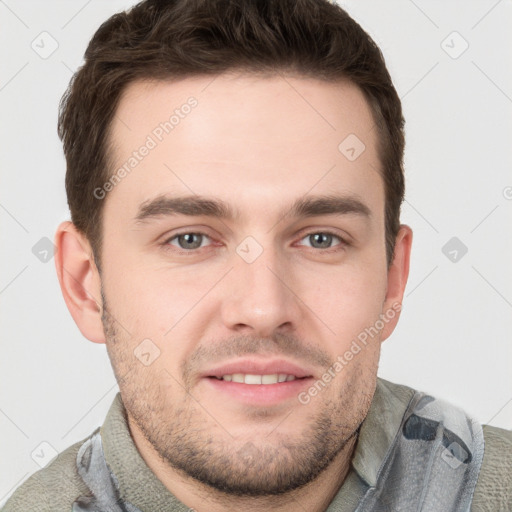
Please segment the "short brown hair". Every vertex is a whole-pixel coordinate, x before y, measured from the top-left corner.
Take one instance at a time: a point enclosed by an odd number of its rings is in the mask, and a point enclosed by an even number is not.
[[[347,79],[360,88],[368,101],[378,130],[380,162],[385,191],[386,254],[388,265],[392,262],[395,241],[400,225],[400,208],[404,194],[403,155],[404,149],[404,123],[400,101],[386,67],[382,53],[372,39],[341,7],[328,0],[145,0],[127,11],[116,14],[103,23],[92,38],[85,53],[85,62],[74,75],[60,105],[58,131],[63,144],[67,164],[66,189],[72,222],[89,239],[99,268],[101,245],[102,202],[93,192],[104,183],[112,171],[110,129],[121,95],[129,84],[142,79],[178,79],[196,75],[213,75],[233,70],[261,73],[289,73],[328,81]]]

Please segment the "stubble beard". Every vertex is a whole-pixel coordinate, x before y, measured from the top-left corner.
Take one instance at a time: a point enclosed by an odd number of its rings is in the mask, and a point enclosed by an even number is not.
[[[164,463],[178,471],[182,476],[189,477],[217,491],[235,497],[251,497],[278,496],[300,488],[311,482],[322,473],[355,435],[371,403],[371,395],[352,388],[351,383],[367,375],[352,375],[336,401],[315,397],[323,404],[294,437],[280,432],[278,425],[270,434],[258,436],[253,433],[237,436],[229,432],[229,425],[223,425],[208,413],[205,406],[194,400],[165,369],[159,371],[167,373],[164,380],[159,382],[155,373],[135,359],[128,339],[121,339],[109,314],[104,314],[102,319],[107,341],[107,350],[119,385],[124,406],[130,417]],[[171,398],[177,392],[185,395],[180,404]],[[293,422],[294,408],[282,424]],[[303,408],[308,406],[297,403],[297,410],[303,414]],[[356,412],[353,407],[355,401],[359,400]],[[353,398],[356,391],[360,399]]]

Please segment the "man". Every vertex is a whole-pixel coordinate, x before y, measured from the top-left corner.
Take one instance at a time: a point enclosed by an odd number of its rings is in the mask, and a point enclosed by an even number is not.
[[[481,426],[456,407],[409,388],[376,378],[381,345],[397,324],[408,274],[412,232],[398,220],[405,187],[402,164],[404,141],[401,105],[377,46],[338,5],[319,0],[255,2],[145,1],[107,20],[96,33],[62,103],[58,127],[67,159],[66,187],[72,220],[57,228],[57,272],[66,304],[85,338],[106,345],[120,389],[103,426],[67,450],[18,489],[3,510],[80,511],[222,511],[226,510],[393,511],[511,510],[512,435],[504,430]]]

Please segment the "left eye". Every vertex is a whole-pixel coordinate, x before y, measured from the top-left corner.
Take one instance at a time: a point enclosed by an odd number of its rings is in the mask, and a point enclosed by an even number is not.
[[[203,242],[210,239],[208,236],[201,233],[184,233],[175,236],[168,240],[167,244],[173,245],[186,250],[197,249],[204,246]]]
[[[338,240],[339,243],[334,245],[341,245],[344,241],[338,236],[330,233],[322,232],[318,232],[316,233],[312,233],[304,237],[302,240],[306,240],[308,242],[307,246],[312,247],[318,249],[328,249],[332,247],[334,240]]]

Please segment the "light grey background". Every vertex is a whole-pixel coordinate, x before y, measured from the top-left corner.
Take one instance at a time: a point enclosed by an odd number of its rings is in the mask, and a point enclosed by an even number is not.
[[[506,428],[512,428],[512,346],[509,339],[512,322],[512,229],[512,176],[511,169],[512,87],[511,0],[470,1],[352,0],[341,3],[380,45],[403,103],[407,125],[407,198],[403,208],[403,221],[414,229],[412,264],[401,320],[393,336],[384,343],[380,376],[427,391],[465,408],[482,422]],[[0,296],[1,305],[0,412],[1,449],[0,464],[0,505],[18,485],[60,451],[91,433],[101,423],[118,389],[103,345],[93,344],[81,336],[62,300],[52,258],[45,263],[45,237],[52,240],[57,224],[68,217],[64,188],[65,165],[56,129],[58,103],[95,30],[109,16],[133,3],[126,1],[28,1],[0,0],[1,189],[0,194],[1,255]],[[457,246],[442,248],[453,236],[458,238]],[[462,257],[461,242],[468,248]]]

